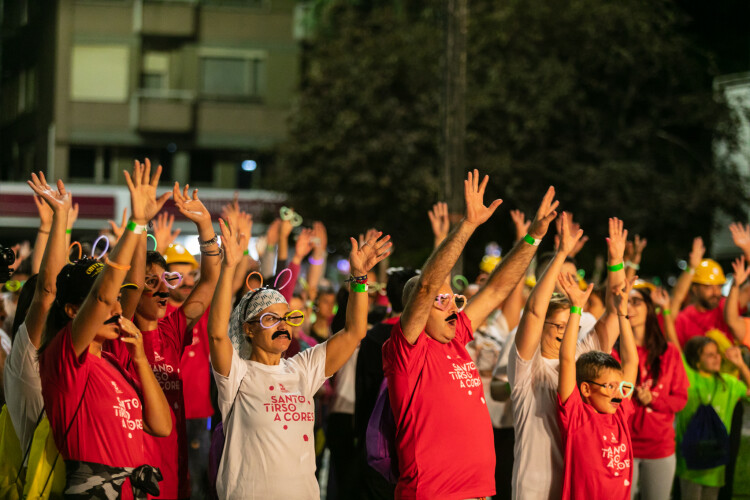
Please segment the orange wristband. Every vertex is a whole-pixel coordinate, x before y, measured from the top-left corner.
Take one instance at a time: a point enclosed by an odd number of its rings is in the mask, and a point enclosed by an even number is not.
[[[105,264],[108,265],[113,268],[118,270],[127,271],[131,269],[131,265],[122,265],[112,261],[108,258],[105,258]]]

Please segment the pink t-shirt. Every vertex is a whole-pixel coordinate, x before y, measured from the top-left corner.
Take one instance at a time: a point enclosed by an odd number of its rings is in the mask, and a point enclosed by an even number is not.
[[[464,312],[458,314],[456,335],[450,343],[441,344],[422,332],[414,345],[409,344],[403,335],[400,322],[394,325],[390,339],[383,345],[383,366],[388,382],[389,396],[397,427],[396,436],[400,474],[395,498],[441,500],[474,498],[495,495],[495,455],[492,427],[479,373],[464,346],[473,338],[471,324]]]
[[[166,397],[172,411],[173,427],[171,434],[165,437],[144,436],[144,446],[148,463],[159,468],[164,479],[160,482],[160,496],[155,498],[188,498],[190,494],[190,483],[188,469],[188,459],[186,427],[183,397],[183,381],[181,377],[180,362],[181,354],[192,338],[191,332],[187,330],[187,320],[182,309],[178,309],[160,320],[156,330],[142,332],[143,336],[144,349],[153,372]],[[118,341],[107,342],[106,348],[129,370],[134,370],[126,344]]]
[[[141,400],[136,389],[135,381],[118,365],[118,361],[107,352],[102,352],[102,358],[92,355],[86,350],[79,356],[75,355],[71,335],[71,322],[55,336],[48,346],[39,356],[39,365],[45,409],[51,426],[56,445],[64,459],[91,462],[117,467],[137,467],[149,462],[143,450],[144,437]],[[123,487],[123,498],[132,498],[132,491],[127,480]],[[70,429],[64,441],[65,431],[70,424]],[[76,410],[82,398],[80,409],[76,416]]]
[[[724,319],[723,314],[726,298],[720,300],[719,306],[711,310],[701,312],[696,309],[694,305],[689,305],[679,312],[675,320],[675,328],[681,345],[684,346],[689,339],[696,336],[703,336],[710,330],[717,329],[724,333],[733,344],[734,341],[729,328]]]
[[[193,328],[191,344],[185,348],[180,361],[180,371],[184,386],[189,389],[184,399],[185,415],[186,419],[209,418],[215,413],[211,402],[210,391],[210,379],[211,379],[207,325],[210,306],[204,313]],[[167,316],[178,309],[168,304],[167,309]]]
[[[576,499],[587,500],[595,498],[605,498],[609,500],[629,500],[631,492],[632,470],[633,455],[628,420],[635,410],[631,399],[624,399],[614,414],[602,414],[597,412],[594,407],[583,402],[577,387],[566,402],[562,403],[558,394],[558,417],[563,440],[565,470],[564,474],[562,499]]]

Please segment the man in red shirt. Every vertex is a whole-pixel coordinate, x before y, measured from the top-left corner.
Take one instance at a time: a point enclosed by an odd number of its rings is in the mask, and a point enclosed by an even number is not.
[[[421,274],[409,280],[404,289],[404,312],[383,348],[383,364],[388,383],[390,401],[396,422],[396,439],[400,477],[396,490],[396,499],[465,499],[494,495],[495,458],[492,428],[479,374],[464,345],[473,338],[472,324],[482,324],[488,315],[502,303],[522,277],[550,223],[555,217],[554,187],[549,189],[525,238],[516,245],[493,273],[484,287],[467,303],[463,296],[453,294],[447,279],[471,234],[493,214],[502,201],[497,199],[488,207],[484,205],[483,197],[488,180],[486,175],[480,185],[478,171],[474,169],[464,182],[466,215],[428,259]]]
[[[712,259],[703,259],[696,268],[689,268],[684,272],[692,274],[691,285],[690,289],[695,300],[693,304],[689,305],[679,312],[675,321],[675,328],[681,345],[684,346],[689,339],[695,336],[704,336],[709,330],[717,329],[725,333],[729,340],[733,341],[732,335],[723,317],[724,304],[726,299],[722,296],[721,287],[726,281],[724,273],[720,265]]]

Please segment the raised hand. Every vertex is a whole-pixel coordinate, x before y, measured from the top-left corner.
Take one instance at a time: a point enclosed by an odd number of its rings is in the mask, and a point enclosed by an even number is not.
[[[127,223],[127,215],[128,211],[127,207],[123,209],[123,212],[120,225],[119,226],[112,220],[108,220],[108,224],[110,225],[112,232],[115,236],[118,241],[120,239],[126,227]]]
[[[635,387],[635,394],[639,402],[644,406],[648,406],[653,399],[651,391],[647,387],[641,386]]]
[[[153,176],[151,174],[151,166],[150,162],[147,158],[143,164],[135,159],[132,177],[129,172],[124,171],[125,179],[131,194],[131,202],[132,218],[136,223],[144,224],[151,220],[162,208],[167,199],[172,195],[169,191],[156,198],[156,191],[162,170],[162,166],[158,166]]]
[[[250,214],[240,211],[237,216],[236,226],[239,232],[238,237],[238,241],[244,253],[244,251],[248,249],[249,242],[251,238],[253,221]]]
[[[521,210],[515,209],[510,211],[510,215],[515,228],[516,234],[515,241],[521,240],[528,232],[531,222],[530,220],[526,220],[525,215]]]
[[[79,212],[79,203],[73,203],[72,196],[71,197],[71,207],[68,212],[67,225],[67,229],[72,229],[74,225],[77,220]]]
[[[173,243],[182,230],[178,229],[172,231],[174,220],[174,215],[169,215],[164,211],[157,216],[156,221],[153,225],[153,234],[157,242],[157,251],[162,254],[172,242]]]
[[[561,273],[558,277],[558,281],[569,300],[572,306],[582,308],[586,305],[594,287],[593,283],[589,283],[586,290],[581,290],[577,276],[566,273]]]
[[[640,258],[644,249],[646,248],[647,244],[647,238],[642,238],[636,234],[634,240],[634,258]]]
[[[236,227],[239,227],[238,220],[239,215],[241,212],[238,201],[239,193],[235,191],[232,202],[223,206],[221,214],[224,220],[233,222]]]
[[[147,361],[143,345],[143,337],[141,332],[133,322],[123,316],[120,316],[118,322],[120,329],[120,340],[126,344],[131,357],[134,362]]]
[[[689,255],[689,267],[696,270],[699,266],[704,256],[706,250],[703,241],[701,237],[696,237],[693,241],[692,249]]]
[[[663,287],[659,287],[651,292],[651,298],[653,303],[664,311],[667,311],[671,310],[671,299],[669,294]]]
[[[391,246],[390,235],[382,236],[382,232],[372,230],[368,230],[366,240],[360,245],[355,238],[350,238],[352,249],[349,256],[351,274],[355,276],[360,276],[364,275],[378,263],[389,255]]]
[[[221,234],[221,245],[223,257],[223,266],[226,268],[233,268],[238,264],[242,257],[244,251],[238,242],[239,230],[232,222],[228,221],[225,222],[222,218],[219,218],[219,223]]]
[[[466,212],[465,221],[477,227],[487,221],[502,203],[502,199],[497,199],[492,202],[489,207],[485,206],[483,199],[489,177],[485,175],[480,185],[479,182],[479,173],[477,169],[468,173],[467,178],[464,182],[464,189],[466,208]]]
[[[615,217],[609,219],[609,237],[606,239],[608,247],[609,259],[609,265],[615,265],[623,262],[627,239],[628,231],[623,228],[623,221]]]
[[[628,312],[628,298],[634,284],[637,279],[635,275],[632,279],[626,280],[622,285],[618,284],[612,287],[611,290],[618,316],[626,316]]]
[[[428,215],[432,229],[432,231],[436,241],[441,241],[447,237],[450,229],[450,223],[447,203],[443,202],[437,202],[428,213]]]
[[[750,255],[750,224],[744,224],[737,222],[729,224],[729,228],[734,244],[741,249],[745,255]]]
[[[747,268],[744,255],[733,261],[732,265],[734,272],[734,282],[738,285],[736,286],[741,286],[747,279],[750,274],[750,268]]]
[[[568,255],[575,249],[579,241],[583,235],[583,230],[579,228],[573,232],[571,225],[572,217],[569,213],[563,212],[560,218],[560,230],[558,250]]]
[[[266,235],[266,242],[267,246],[274,246],[278,243],[279,239],[279,229],[281,222],[280,218],[276,218],[268,227]]]
[[[549,225],[555,218],[557,215],[556,209],[559,205],[559,201],[555,200],[555,190],[553,186],[550,186],[544,196],[535,217],[530,226],[528,233],[536,239],[540,239],[544,237],[548,231]]]
[[[575,257],[580,251],[589,239],[588,236],[582,235],[574,247],[567,255],[570,257]],[[557,233],[554,240],[555,247],[559,249],[559,242],[562,225],[562,220],[558,217],[555,222]],[[580,228],[580,224],[574,221],[574,217],[572,213],[568,213],[570,218],[570,228],[569,232],[573,234],[577,233]]]
[[[741,367],[741,366],[745,365],[740,348],[736,346],[732,346],[725,350],[724,355],[726,358],[728,360],[737,367]]]
[[[279,227],[279,236],[280,240],[288,241],[289,236],[291,233],[294,227],[291,220],[281,220]]]
[[[40,220],[41,221],[40,228],[45,230],[49,230],[52,224],[53,212],[50,206],[40,197],[36,195],[32,195],[33,199],[37,208]]]
[[[318,221],[313,222],[312,235],[312,242],[314,246],[315,252],[321,258],[326,255],[328,242],[327,233],[325,226],[322,222]]]
[[[31,178],[27,183],[31,188],[47,205],[53,212],[60,212],[67,215],[72,205],[72,195],[66,191],[63,181],[58,179],[56,189],[47,184],[46,178],[42,172],[39,172],[39,175],[32,173]]]
[[[189,194],[189,185],[185,185],[181,193],[179,183],[175,182],[172,193],[174,197],[175,204],[181,214],[199,226],[202,224],[211,224],[211,217],[209,212],[198,197],[198,189],[194,189],[192,193],[192,198]]]
[[[295,246],[295,259],[301,260],[306,256],[313,250],[314,246],[312,241],[313,235],[313,229],[303,228],[297,238]]]

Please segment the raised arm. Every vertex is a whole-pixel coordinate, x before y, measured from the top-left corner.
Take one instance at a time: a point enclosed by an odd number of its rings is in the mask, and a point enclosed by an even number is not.
[[[120,340],[126,344],[131,357],[134,370],[141,384],[142,392],[143,417],[144,429],[149,434],[159,437],[165,437],[170,435],[172,428],[172,419],[168,402],[151,368],[144,351],[142,334],[130,320],[121,316],[119,322],[121,333]]]
[[[368,297],[367,288],[352,281],[350,287],[350,294],[346,311],[345,328],[326,341],[326,354],[325,373],[326,377],[331,376],[345,364],[366,334],[367,330]],[[350,238],[352,248],[349,258],[352,276],[366,276],[369,270],[388,255],[391,245],[390,236],[382,236],[382,232],[377,232],[360,247],[354,238]]]
[[[618,317],[620,332],[620,351],[622,362],[623,376],[623,380],[630,383],[635,384],[637,376],[639,364],[637,348],[628,316],[628,298],[636,277],[634,276],[631,281],[626,281],[624,285],[619,285],[611,289]]]
[[[450,228],[449,216],[447,203],[443,202],[437,202],[428,213],[429,218],[434,238],[434,248],[437,248],[448,235]]]
[[[739,347],[734,346],[729,348],[725,352],[725,356],[730,362],[736,366],[740,373],[742,379],[748,388],[745,397],[750,396],[750,370],[744,361]]]
[[[97,278],[92,288],[73,321],[71,334],[75,353],[80,356],[93,340],[99,327],[107,319],[118,296],[139,237],[134,231],[144,232],[146,223],[159,212],[171,193],[167,192],[157,199],[156,190],[162,167],[157,168],[156,173],[151,177],[149,167],[136,161],[132,176],[126,171],[124,172],[131,198],[132,219],[113,251],[109,253],[107,263]]]
[[[734,243],[743,253],[747,261],[750,261],[750,224],[744,224],[737,222],[729,224],[729,229]]]
[[[207,324],[211,363],[214,371],[225,377],[229,376],[231,365],[233,347],[227,332],[232,308],[232,281],[236,267],[242,255],[242,250],[239,243],[238,229],[229,221],[229,227],[220,217],[219,222],[222,241],[223,258],[219,280],[214,292]]]
[[[526,281],[522,278],[515,287],[503,303],[502,307],[502,311],[508,325],[511,330],[519,324],[521,313],[524,306],[524,300],[523,293]],[[524,213],[518,209],[510,211],[510,215],[515,227],[515,237],[514,244],[517,244],[528,232],[531,222],[530,220],[526,220]]]
[[[131,260],[130,267],[126,274],[125,281],[137,285],[138,289],[122,289],[120,301],[122,309],[122,315],[129,319],[134,317],[139,302],[145,287],[145,276],[147,244],[148,235],[145,231],[138,236],[136,247]]]
[[[50,235],[52,225],[53,211],[41,196],[34,195],[33,198],[38,211],[40,222],[32,254],[31,266],[32,274],[37,274],[39,273],[42,260]],[[40,171],[40,176],[44,175]]]
[[[232,286],[232,293],[235,294],[244,286],[247,275],[253,266],[254,262],[252,258],[249,254],[249,242],[251,238],[253,220],[250,214],[240,211],[235,218],[237,222],[233,225],[239,230],[240,234],[239,242],[242,253],[242,257],[236,268]]]
[[[609,218],[609,235],[607,239],[608,251],[608,266],[607,289],[605,299],[605,311],[594,326],[602,351],[607,352],[611,351],[620,333],[619,324],[616,307],[614,303],[611,290],[616,287],[622,287],[626,280],[624,265],[624,254],[626,246],[628,232],[623,226],[623,222],[617,218]]]
[[[672,310],[670,295],[661,287],[656,289],[651,293],[651,297],[654,304],[660,307],[664,323],[664,333],[667,341],[672,343],[682,355],[682,349],[676,332],[674,318],[674,313]]]
[[[44,174],[40,172],[38,176],[32,173],[32,180],[27,182],[37,195],[39,199],[35,196],[40,214],[49,212],[50,218],[48,229],[49,234],[45,235],[46,245],[38,249],[39,241],[38,236],[35,252],[39,251],[42,257],[33,298],[26,315],[25,322],[31,343],[38,349],[41,342],[41,336],[48,312],[54,302],[56,295],[56,282],[57,276],[66,262],[66,237],[67,219],[72,201],[72,196],[66,190],[62,181],[58,180],[56,190],[47,184]],[[46,224],[44,215],[42,225]]]
[[[521,358],[525,360],[531,359],[540,344],[544,324],[550,300],[555,289],[555,285],[569,251],[573,249],[584,231],[580,230],[573,235],[569,231],[568,214],[562,213],[563,223],[557,251],[532,291],[527,302],[516,333],[515,344]]]
[[[564,404],[577,387],[576,378],[576,347],[582,309],[586,304],[593,289],[593,284],[588,285],[587,290],[583,291],[579,288],[577,276],[569,275],[559,275],[558,281],[571,302],[571,313],[563,337],[559,353],[560,367],[558,385],[558,393],[561,400]]]
[[[314,246],[311,259],[309,259],[309,265],[307,277],[309,298],[312,302],[316,298],[318,286],[325,270],[325,266],[327,255],[327,243],[328,245],[327,231],[324,224],[317,220],[313,225],[312,241]]]
[[[218,242],[218,238],[213,229],[210,213],[198,198],[198,189],[193,189],[192,198],[187,194],[190,186],[186,185],[181,194],[179,184],[175,182],[173,193],[175,204],[179,211],[196,225],[200,246],[201,257],[200,264],[200,279],[181,307],[187,319],[187,331],[191,331],[193,327],[203,314],[210,303],[219,278],[221,257]]]
[[[642,254],[647,244],[647,240],[636,234],[633,242],[628,241],[626,247],[625,260],[624,264],[625,268],[626,279],[630,280],[635,276],[636,272],[640,269],[640,265],[642,261]]]
[[[672,306],[677,314],[683,307],[684,302],[688,295],[694,274],[701,262],[705,253],[705,247],[701,237],[696,237],[693,241],[692,249],[689,255],[688,266],[681,274],[672,292]]]
[[[181,229],[172,230],[174,221],[174,215],[168,214],[166,212],[162,212],[157,217],[153,225],[153,235],[156,240],[156,251],[163,256],[170,244],[172,244],[181,232]]]
[[[538,242],[546,235],[549,225],[557,215],[556,209],[560,202],[554,200],[555,192],[554,187],[550,187],[543,198],[534,220],[529,227],[529,242],[522,238],[505,257],[492,273],[483,287],[468,303],[465,311],[473,325],[482,325],[491,312],[502,304],[524,275],[538,247]]]
[[[261,271],[262,275],[267,277],[274,274],[274,267],[276,255],[276,246],[279,239],[279,228],[281,220],[277,218],[268,226],[266,237],[266,249],[261,258]]]
[[[745,320],[739,314],[739,298],[740,288],[750,275],[750,268],[746,267],[745,256],[735,259],[732,265],[734,270],[734,276],[730,292],[727,298],[723,313],[725,321],[729,327],[733,335],[738,342],[743,342],[746,335],[746,327]]]
[[[483,198],[489,177],[485,176],[480,185],[478,172],[475,168],[473,172],[469,172],[467,178],[464,182],[464,189],[466,208],[466,215],[432,254],[423,268],[415,291],[408,300],[401,318],[401,323],[403,334],[409,343],[414,344],[425,327],[429,314],[438,291],[447,278],[463,250],[466,243],[478,226],[486,221],[501,204],[502,200],[496,200],[488,207],[484,205]]]

